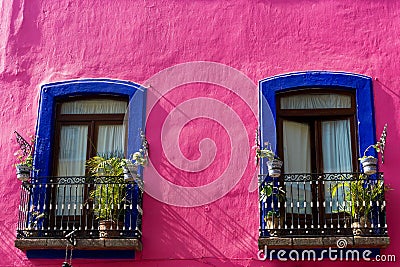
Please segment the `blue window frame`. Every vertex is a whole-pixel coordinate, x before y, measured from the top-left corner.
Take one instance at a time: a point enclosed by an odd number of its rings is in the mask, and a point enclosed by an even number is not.
[[[146,93],[144,88],[137,84],[131,82],[106,79],[83,79],[81,80],[74,80],[47,84],[42,86],[41,91],[36,132],[37,140],[35,146],[34,167],[37,176],[45,177],[51,175],[52,154],[53,150],[54,134],[55,120],[54,122],[56,101],[59,99],[67,97],[91,95],[91,96],[100,95],[110,95],[128,97],[129,101],[127,156],[139,150],[141,146],[140,129],[144,129],[145,121]]]
[[[375,143],[375,131],[373,102],[372,79],[369,77],[357,74],[341,72],[317,71],[310,71],[306,72],[298,72],[285,74],[271,77],[260,81],[259,84],[260,133],[261,143],[270,142],[275,149],[276,143],[276,133],[275,129],[276,113],[276,94],[282,92],[305,88],[328,88],[331,90],[346,90],[355,91],[356,97],[356,115],[358,122],[358,150],[360,155],[371,144]],[[263,166],[262,174],[266,171]]]

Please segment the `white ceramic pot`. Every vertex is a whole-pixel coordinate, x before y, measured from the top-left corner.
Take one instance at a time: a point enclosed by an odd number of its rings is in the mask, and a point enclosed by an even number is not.
[[[373,157],[364,157],[366,158],[362,158],[360,161],[363,167],[363,172],[368,175],[371,175],[376,173],[377,169],[377,163],[378,159]]]
[[[283,164],[282,160],[274,159],[273,160],[269,160],[267,163],[269,176],[275,178],[280,176],[281,174],[281,168]]]
[[[18,164],[17,166],[16,164],[16,169],[17,179],[21,181],[27,181],[29,180],[32,169],[32,167],[28,166],[25,164]]]

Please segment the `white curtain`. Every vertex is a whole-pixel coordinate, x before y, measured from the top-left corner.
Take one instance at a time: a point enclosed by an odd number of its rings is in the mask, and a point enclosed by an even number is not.
[[[125,114],[127,107],[127,102],[120,100],[98,99],[93,100],[82,100],[67,102],[63,103],[61,109],[61,114],[113,114],[120,113]]]
[[[351,96],[347,95],[338,94],[334,94],[330,93],[331,94],[314,94],[294,95],[282,97],[280,102],[282,109],[316,109],[337,108],[351,108]]]
[[[284,120],[283,123],[283,139],[284,157],[285,161],[284,166],[284,170],[285,174],[298,173],[311,173],[310,128],[308,124]],[[311,187],[310,182],[300,182],[286,181],[286,196],[287,198],[286,209],[288,213],[311,214],[311,208],[310,204],[312,200]]]
[[[350,124],[350,120],[339,120],[335,121],[324,121],[321,123],[322,133],[322,143],[323,161],[324,173],[341,173],[352,172],[352,154],[351,145]],[[336,182],[331,182],[327,181],[325,184],[325,209],[327,213],[339,211],[343,205],[344,198],[344,194],[343,190],[338,190],[333,199],[331,197],[332,188]]]
[[[111,155],[120,157],[124,157],[124,151],[125,129],[124,125],[101,125],[98,132],[97,153],[100,155]]]
[[[80,176],[85,176],[85,166],[87,146],[88,129],[88,125],[66,125],[61,127],[60,138],[60,145],[57,176],[65,177]],[[57,215],[81,215],[81,210],[79,206],[83,201],[83,192],[84,188],[82,184],[65,185],[68,183],[75,182],[70,178],[61,178],[59,182],[60,183],[57,188]]]

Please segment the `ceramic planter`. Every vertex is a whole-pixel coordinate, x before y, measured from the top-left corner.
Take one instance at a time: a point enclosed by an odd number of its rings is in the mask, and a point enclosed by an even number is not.
[[[353,231],[353,235],[357,236],[364,235],[368,234],[369,230],[368,228],[372,227],[371,226],[371,224],[367,218],[363,217],[360,218],[360,219],[353,222],[351,226],[352,226]]]
[[[271,236],[277,236],[278,234],[278,230],[282,227],[283,223],[283,218],[277,217],[267,217],[266,220],[266,228],[267,228],[270,235]]]
[[[123,229],[123,223],[118,221],[119,222],[116,222],[112,220],[100,220],[99,223],[99,234],[100,238],[105,238],[118,237],[121,230],[122,231]]]
[[[16,164],[16,169],[17,179],[24,182],[29,180],[32,169],[32,167],[25,164],[18,164],[17,166]]]
[[[376,173],[377,169],[377,163],[378,159],[373,157],[364,157],[366,158],[362,158],[360,161],[363,167],[363,172],[368,175],[371,175]]]
[[[269,176],[275,178],[280,176],[281,174],[281,168],[283,164],[282,160],[274,159],[273,160],[269,160],[267,163]]]

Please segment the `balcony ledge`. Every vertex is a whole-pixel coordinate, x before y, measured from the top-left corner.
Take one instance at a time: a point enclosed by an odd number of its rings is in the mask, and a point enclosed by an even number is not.
[[[125,238],[123,239],[77,239],[77,243],[74,249],[87,250],[129,250],[142,251],[142,244],[140,240],[136,238]],[[28,239],[19,239],[15,240],[15,247],[16,247],[23,251],[27,250],[50,249],[65,249],[66,245],[70,243],[65,239],[43,238],[30,238]]]
[[[346,240],[347,242],[346,248],[386,248],[390,243],[390,237],[365,237],[361,236],[347,237],[338,237],[314,237],[310,238],[288,237],[271,237],[259,238],[258,243],[259,248],[262,249],[266,246],[269,248],[280,249],[289,249],[318,248],[337,247],[337,242],[339,239]]]

